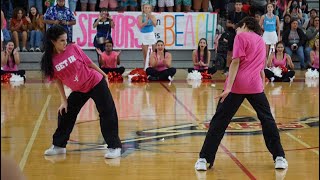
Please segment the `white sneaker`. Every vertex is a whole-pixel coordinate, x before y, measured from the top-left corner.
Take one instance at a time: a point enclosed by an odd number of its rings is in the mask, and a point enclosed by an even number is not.
[[[195,169],[199,171],[206,171],[207,169],[207,162],[205,158],[199,158],[195,164]]]
[[[286,159],[282,157],[278,156],[277,158],[276,156],[275,165],[275,169],[286,169],[288,167],[288,163]]]
[[[168,76],[168,79],[170,82],[174,80],[174,77]]]
[[[48,156],[53,155],[62,154],[66,154],[66,148],[64,148],[52,145],[50,148],[45,151],[44,155],[50,155]]]
[[[271,77],[270,80],[272,82],[274,82],[275,78],[273,77]]]
[[[108,159],[113,159],[121,156],[121,148],[115,148],[117,149],[109,148],[108,147],[106,154],[103,156]]]

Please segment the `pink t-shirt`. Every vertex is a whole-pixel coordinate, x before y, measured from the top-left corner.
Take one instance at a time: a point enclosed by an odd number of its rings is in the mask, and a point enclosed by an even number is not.
[[[207,69],[209,68],[206,66],[202,66],[196,65],[198,66],[194,66],[195,71],[196,70],[200,70]],[[202,55],[200,55],[200,62],[201,60],[204,64],[204,56]],[[196,51],[196,57],[198,60],[198,51]],[[198,61],[199,63],[199,60]]]
[[[234,40],[233,51],[233,59],[239,58],[240,60],[239,68],[235,78],[235,80],[231,90],[232,93],[241,94],[252,94],[259,93],[263,92],[263,85],[261,77],[260,72],[264,70],[265,64],[265,59],[266,55],[265,44],[262,37],[253,32],[242,32],[244,33],[237,34]],[[225,86],[226,88],[228,81],[228,77],[226,80]]]
[[[286,54],[284,54],[284,56],[282,60],[278,60],[276,57],[276,56],[275,54],[272,60],[272,63],[274,67],[282,66],[286,66]]]
[[[117,60],[119,53],[114,51],[112,51],[110,55],[107,55],[105,51],[101,56],[101,60],[105,63],[103,63],[104,65],[100,67],[105,68],[116,68],[117,66]]]
[[[71,91],[77,91],[85,93],[90,91],[94,87],[102,80],[103,76],[97,71],[87,66],[93,63],[89,58],[80,48],[80,47],[74,44],[69,44],[64,52],[53,56],[54,78],[61,80],[63,84],[67,86],[73,90]]]
[[[9,67],[7,63],[4,67],[3,65],[3,70],[6,71],[18,71],[18,66],[15,64],[13,64],[13,60],[11,56],[10,55],[8,62],[9,60]]]
[[[314,51],[311,51],[311,56],[315,57],[314,58],[314,61],[312,65],[313,68],[319,69],[319,55],[318,57]]]
[[[164,60],[168,58],[169,53],[165,53],[165,55],[164,59],[161,59],[160,56],[158,58],[156,52],[154,56],[154,57],[157,62],[157,66],[155,67],[154,68],[158,71],[162,71],[168,69],[166,65],[164,64]]]

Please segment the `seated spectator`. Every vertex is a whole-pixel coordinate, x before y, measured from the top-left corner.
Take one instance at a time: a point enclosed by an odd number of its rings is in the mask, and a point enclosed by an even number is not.
[[[129,6],[129,10],[132,11],[136,11],[137,7],[137,0],[118,0],[118,4],[120,12],[121,11],[127,11],[127,10]]]
[[[29,17],[30,19],[32,24],[29,30],[30,32],[30,47],[29,51],[32,52],[34,51],[39,52],[41,51],[40,47],[41,47],[42,40],[44,31],[45,31],[45,28],[43,20],[43,15],[40,14],[35,6],[33,6],[30,8]]]
[[[117,9],[118,5],[117,0],[102,0],[102,1],[100,0],[100,5],[99,3],[100,12],[102,8],[105,8],[110,10],[111,11],[115,11]]]
[[[220,17],[225,17],[226,13],[226,8],[227,0],[211,0],[211,4],[213,7],[213,11],[218,13],[219,15],[220,13]]]
[[[27,34],[28,30],[31,25],[31,20],[28,18],[26,18],[25,11],[21,8],[15,8],[13,14],[13,16],[10,22],[10,28],[15,46],[16,49],[17,47],[17,51],[20,51],[19,43],[22,38],[22,51],[25,52],[27,51],[26,47],[27,41]]]
[[[280,20],[283,20],[284,16],[285,16],[288,3],[287,0],[274,0],[273,2],[274,6],[275,4],[276,10],[275,14],[278,16],[279,16]]]
[[[49,7],[44,15],[44,23],[48,24],[48,28],[55,24],[58,24],[64,27],[64,28],[67,32],[67,39],[68,43],[71,43],[72,41],[72,26],[76,24],[76,20],[73,14],[70,10],[69,8],[65,7],[65,0],[57,0],[57,4],[53,6]]]
[[[203,12],[208,12],[209,4],[209,0],[193,0],[193,8],[195,12],[198,12],[202,9]]]
[[[16,47],[16,49],[14,49],[14,43],[11,41],[10,40],[7,44],[4,52],[1,52],[1,75],[5,74],[6,73],[12,73],[22,76],[20,77],[25,77],[25,70],[18,70],[18,66],[20,63],[20,56],[18,51]]]
[[[257,11],[256,11],[254,16],[256,21],[259,22],[260,22],[261,16],[262,16],[261,12]]]
[[[306,36],[303,31],[302,29],[298,28],[298,21],[294,19],[291,22],[291,28],[283,33],[283,36],[282,41],[284,42],[286,53],[290,55],[292,58],[292,53],[296,53],[298,55],[300,62],[300,66],[301,70],[304,70],[305,68],[304,48],[304,46],[306,42]]]
[[[95,21],[93,25],[93,28],[97,28],[97,33],[94,39],[94,43],[93,41],[95,47],[100,49],[103,52],[105,49],[105,41],[108,39],[112,41],[111,32],[111,28],[112,30],[115,26],[113,19],[111,17],[108,12],[107,8],[102,8],[101,7],[100,12],[98,19],[95,19]]]
[[[291,18],[290,14],[285,14],[284,17],[284,19],[281,30],[282,30],[281,33],[282,33],[290,29],[291,27]]]
[[[297,5],[301,11],[302,16],[303,20],[302,18],[302,25],[308,18],[308,5],[307,0],[289,0],[288,5],[288,6],[290,9],[290,10],[294,8]]]
[[[302,25],[304,22],[302,11],[299,6],[297,2],[298,1],[293,1],[290,8],[289,9],[289,13],[291,16],[291,18],[296,19],[297,19],[297,20],[299,27],[302,27]]]
[[[318,37],[315,41],[313,48],[314,49],[310,52],[310,56],[312,68],[317,70],[318,72],[319,70],[319,39]]]
[[[171,67],[172,61],[172,55],[165,48],[164,43],[162,40],[158,40],[156,44],[156,48],[154,52],[151,54],[150,61],[150,67],[146,68],[146,72],[148,76],[148,80],[153,81],[159,80],[166,81],[164,80],[169,80],[171,81],[176,72],[176,68]]]
[[[111,40],[107,40],[105,43],[105,50],[103,53],[100,49],[96,48],[97,53],[100,55],[99,58],[99,64],[102,70],[107,74],[110,72],[115,72],[121,74],[123,74],[125,70],[125,68],[121,66],[122,67],[117,67],[117,65],[120,65],[120,56],[119,58],[120,52],[113,51],[113,43]]]
[[[68,0],[69,6],[69,8],[71,12],[75,12],[76,11],[77,3],[78,0]]]
[[[37,8],[37,12],[40,14],[43,14],[43,4],[44,0],[28,0],[28,6],[30,11],[31,7],[35,7]]]
[[[217,70],[215,66],[209,68],[210,64],[211,54],[207,46],[207,40],[204,38],[199,39],[198,48],[194,50],[192,56],[193,60],[194,68],[190,68],[188,69],[188,73],[192,72],[194,70],[201,72],[207,71],[209,75],[210,74],[213,75]]]
[[[306,36],[308,41],[307,42],[305,46],[305,54],[306,62],[310,62],[310,53],[314,46],[315,40],[318,39],[319,39],[319,18],[317,15],[313,20],[312,25],[307,29]]]
[[[80,0],[81,6],[81,11],[88,11],[86,10],[91,11],[95,11],[95,7],[97,2],[97,0]],[[88,10],[87,6],[89,2],[89,8]]]
[[[304,29],[308,29],[311,25],[312,26],[314,21],[313,20],[317,15],[318,17],[317,13],[319,12],[315,9],[311,9],[310,12],[310,18],[307,20],[305,22],[303,26]]]
[[[157,0],[142,0],[141,3],[141,7],[142,7],[146,4],[148,4],[152,6],[152,11],[155,11],[155,8],[157,4]]]
[[[292,62],[291,57],[287,54],[285,52],[284,45],[281,41],[277,43],[276,46],[275,52],[272,52],[268,59],[267,63],[267,67],[270,68],[274,67],[285,68],[283,67],[291,69],[286,72],[287,71],[282,71],[282,77],[275,76],[275,74],[269,69],[265,69],[265,74],[268,79],[273,82],[290,82],[290,78],[293,78],[294,74],[295,76],[295,71],[293,71],[294,67],[294,65]]]
[[[173,12],[174,2],[174,0],[158,0],[159,13],[160,12],[165,12],[165,7],[167,7],[167,12]]]

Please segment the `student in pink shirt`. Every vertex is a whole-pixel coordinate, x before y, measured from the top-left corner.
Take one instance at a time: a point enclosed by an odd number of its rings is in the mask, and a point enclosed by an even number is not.
[[[115,72],[121,74],[123,74],[125,70],[125,68],[121,66],[122,67],[117,67],[117,65],[120,65],[120,52],[113,51],[113,43],[111,40],[107,40],[105,43],[105,52],[102,52],[100,49],[96,48],[97,53],[99,54],[99,63],[101,67],[102,70],[107,74],[110,72]]]
[[[158,40],[156,44],[156,48],[154,52],[151,54],[150,59],[150,67],[146,68],[146,72],[148,76],[148,80],[153,81],[161,80],[162,81],[168,80],[172,81],[173,77],[174,76],[176,72],[176,68],[171,67],[172,62],[172,58],[171,53],[168,52],[165,48],[164,43],[162,40]]]
[[[280,41],[276,44],[276,48],[274,53],[273,51],[268,58],[267,65],[268,69],[267,67],[264,71],[266,76],[270,81],[275,82],[290,82],[290,79],[295,75],[294,66],[290,56],[289,55],[285,53],[284,45],[282,41]],[[283,68],[283,67],[287,68],[288,71],[282,71],[282,77],[275,76],[275,74],[268,68],[272,68],[273,67],[278,67]]]
[[[213,117],[198,159],[195,165],[195,170],[207,170],[207,163],[210,163],[209,168],[212,168],[218,148],[227,127],[235,114],[244,100],[246,98],[256,111],[258,117],[261,122],[263,134],[267,148],[272,155],[274,160],[276,169],[286,169],[288,164],[285,158],[285,154],[280,141],[280,136],[274,119],[271,113],[269,103],[264,92],[264,83],[265,77],[264,72],[266,52],[265,47],[265,43],[260,35],[261,29],[257,21],[252,17],[246,17],[238,23],[236,28],[237,34],[234,41],[233,54],[232,61],[230,65],[229,74],[226,80],[224,91],[216,98],[220,98],[215,115]]]
[[[2,69],[1,70],[1,75],[8,73],[13,73],[25,78],[25,70],[18,70],[18,66],[20,63],[20,56],[18,51],[16,47],[16,49],[14,49],[14,45],[13,41],[9,41],[6,46],[4,51],[1,52],[1,65]]]
[[[213,75],[217,70],[215,67],[215,66],[209,68],[211,56],[211,54],[207,46],[207,40],[204,38],[199,39],[198,48],[194,50],[192,56],[194,67],[192,68],[188,68],[188,73],[192,72],[194,70],[201,72],[207,71],[209,74]]]
[[[313,49],[310,53],[310,57],[311,61],[312,69],[315,69],[319,71],[319,39],[316,39],[314,45]]]
[[[66,146],[73,128],[75,124],[78,113],[89,98],[93,99],[99,112],[101,131],[104,139],[108,147],[108,149],[104,157],[107,158],[116,158],[121,156],[121,142],[118,133],[118,118],[116,108],[108,86],[107,75],[96,65],[92,62],[86,54],[82,51],[80,47],[75,44],[71,44],[67,45],[67,32],[61,25],[55,25],[47,30],[46,35],[45,50],[41,62],[41,70],[45,76],[55,80],[56,83],[61,96],[61,104],[58,110],[58,126],[53,136],[53,145],[45,151],[44,155],[49,155],[66,154]],[[72,92],[67,99],[63,85],[65,85],[71,88]]]

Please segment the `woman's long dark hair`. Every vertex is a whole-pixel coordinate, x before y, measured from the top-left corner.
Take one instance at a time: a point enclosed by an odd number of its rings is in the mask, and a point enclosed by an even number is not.
[[[245,24],[247,28],[251,31],[255,32],[256,34],[261,35],[262,33],[262,32],[261,28],[259,24],[255,19],[255,18],[247,16],[248,17],[243,18],[237,25],[236,28],[241,27]]]
[[[37,8],[38,7],[32,6],[31,6],[29,10],[29,11],[28,15],[31,21],[33,20],[33,18],[37,17],[38,14],[39,16],[39,12]],[[31,8],[35,8],[36,10],[36,14],[34,15],[32,15],[31,10]]]
[[[53,78],[54,74],[53,64],[52,59],[54,51],[54,46],[52,42],[52,41],[56,41],[60,36],[67,33],[65,29],[62,26],[58,25],[54,25],[46,31],[44,41],[44,53],[41,60],[41,70],[44,76],[46,77]]]
[[[12,59],[13,64],[13,68],[16,63],[15,62],[14,54],[13,56],[14,48],[9,55]],[[9,62],[9,58],[7,61],[7,66],[10,67]],[[7,42],[7,44],[11,42],[11,43],[15,43],[11,40]]]
[[[208,46],[207,39],[203,38],[202,38],[199,40],[197,52],[198,56],[198,60],[200,63],[200,45],[199,47],[200,41],[204,40],[206,42],[206,46],[204,50],[204,58],[203,56],[204,63],[207,63],[208,59],[207,61],[208,55]]]
[[[165,43],[161,40],[158,40],[156,43],[156,44],[160,43],[164,43],[163,44]],[[166,53],[167,52],[168,52],[164,47],[164,58]],[[156,55],[157,53],[157,49],[155,49]]]

